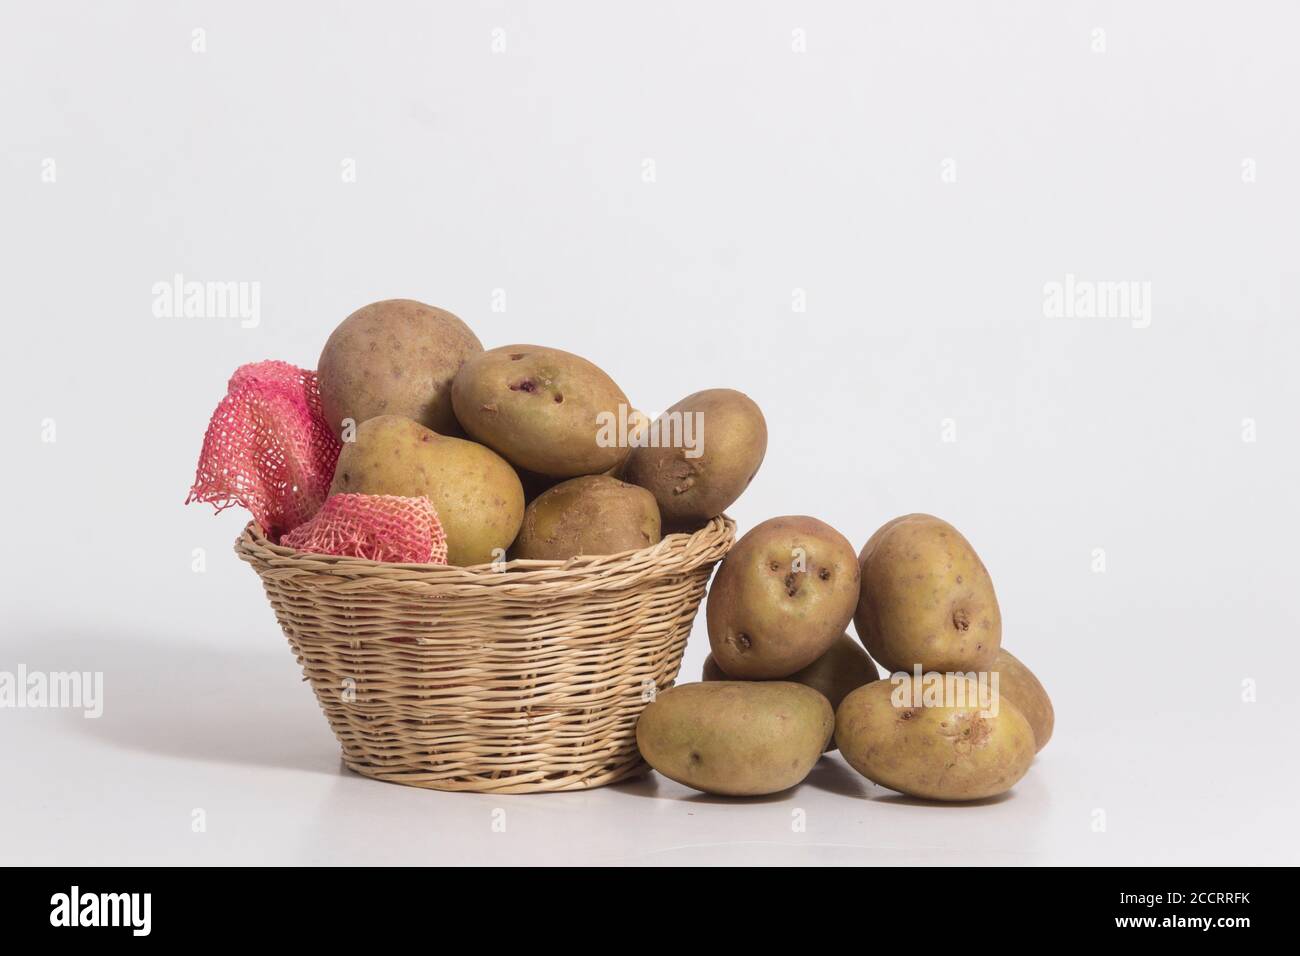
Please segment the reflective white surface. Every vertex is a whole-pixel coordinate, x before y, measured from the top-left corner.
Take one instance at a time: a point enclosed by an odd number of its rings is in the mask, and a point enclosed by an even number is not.
[[[1294,764],[1286,759],[1288,735],[1280,708],[1261,704],[1089,718],[1090,695],[1059,687],[1057,734],[1026,777],[1007,797],[976,805],[925,804],[873,786],[834,755],[824,757],[804,784],[785,794],[742,801],[699,794],[657,775],[583,793],[512,796],[442,793],[379,783],[342,769],[333,738],[273,622],[215,644],[210,636],[131,637],[111,632],[59,641],[53,633],[22,649],[30,667],[104,669],[105,713],[96,720],[65,711],[0,711],[6,782],[0,794],[0,853],[6,863],[558,863],[562,864],[795,863],[1296,863],[1299,831],[1294,818]],[[260,598],[251,571],[230,597],[254,606]],[[1261,761],[1265,746],[1279,747],[1277,763]]]

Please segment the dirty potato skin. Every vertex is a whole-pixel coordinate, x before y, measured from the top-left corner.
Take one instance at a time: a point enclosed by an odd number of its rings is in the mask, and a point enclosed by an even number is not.
[[[1003,647],[990,669],[999,673],[999,692],[1003,700],[1010,700],[1025,717],[1033,730],[1037,751],[1041,751],[1050,739],[1054,728],[1054,708],[1043,686],[1036,676],[1018,659]]]
[[[514,547],[514,556],[521,559],[564,560],[579,555],[605,555],[646,548],[660,541],[660,518],[654,497],[644,489],[603,474],[569,479],[545,491],[526,507],[522,526]]]
[[[658,420],[661,446],[668,442],[668,424],[673,417],[700,414],[704,426],[699,456],[691,457],[695,451],[686,447],[633,447],[621,474],[624,479],[647,488],[656,496],[666,528],[691,529],[724,512],[749,485],[764,459],[767,445],[767,426],[761,410],[746,394],[730,389],[711,389],[691,394],[671,407]]]
[[[778,792],[799,784],[815,765],[835,727],[833,709],[822,695],[803,685],[786,682],[745,682],[687,683],[662,692],[643,712],[635,730],[641,755],[659,773],[696,790],[728,796],[751,796]]]
[[[966,801],[992,797],[1008,790],[1025,775],[1035,755],[1034,734],[1026,718],[1004,697],[1000,697],[996,716],[982,716],[973,688],[967,697],[968,705],[960,707],[937,706],[896,707],[892,698],[895,687],[892,681],[883,680],[863,685],[849,694],[836,711],[835,741],[843,757],[857,771],[875,783],[914,797],[943,801]]]
[[[524,513],[523,491],[518,476],[506,461],[489,449],[471,441],[440,435],[409,419],[398,416],[379,416],[359,424],[354,442],[343,444],[330,490],[331,494],[343,492],[427,497],[433,505],[446,535],[449,565],[467,566],[493,561],[496,548],[503,554],[517,535]]]
[[[617,422],[620,408],[630,408],[626,395],[604,371],[582,357],[561,350],[529,345],[513,345],[486,351],[469,359],[452,383],[452,401],[456,416],[470,436],[495,450],[518,468],[554,479],[607,472],[621,465],[628,454],[628,447],[602,440],[601,422],[606,414]]]
[[[462,435],[452,409],[451,383],[465,361],[472,355],[483,352],[481,343],[467,325],[451,312],[405,298],[374,302],[352,313],[334,331],[325,344],[317,366],[322,413],[336,435],[340,434],[344,418],[358,424],[377,416],[389,414],[410,418],[442,434]]]
[[[708,596],[706,619],[712,653],[722,671],[739,680],[783,679],[810,664],[826,652],[851,620],[859,592],[858,565],[851,545],[839,532],[817,519],[806,516],[783,516],[764,521],[745,534],[722,562]]]
[[[858,687],[881,678],[879,670],[858,641],[846,633],[839,636],[827,651],[810,664],[784,679],[810,687],[825,696],[833,708],[837,708],[845,696]],[[701,678],[704,682],[730,680],[710,653],[705,661]],[[835,745],[832,739],[827,746],[826,750],[833,750]]]
[[[912,671],[918,664],[923,671],[960,672],[988,669],[998,654],[1001,638],[1001,616],[991,578],[971,544],[950,524],[931,515],[914,514],[896,518],[877,530],[860,552],[861,592],[854,618],[857,635],[873,658],[888,671]]]

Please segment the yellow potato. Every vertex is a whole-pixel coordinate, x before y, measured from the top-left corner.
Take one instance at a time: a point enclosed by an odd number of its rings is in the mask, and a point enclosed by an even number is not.
[[[447,537],[448,564],[463,566],[487,563],[504,554],[518,533],[524,513],[523,491],[518,477],[509,464],[489,449],[474,442],[440,435],[409,419],[397,416],[380,416],[359,424],[354,442],[344,444],[336,466],[330,493],[356,493],[427,497],[433,505]]]
[[[899,689],[892,680],[874,681],[854,690],[842,701],[836,713],[835,740],[843,757],[854,769],[877,784],[916,797],[944,801],[965,801],[990,797],[1007,791],[1025,775],[1035,755],[1034,732],[1021,712],[1005,696],[998,699],[996,717],[984,710],[977,698],[974,679],[954,679],[964,686],[966,704],[959,706],[898,706],[894,695]],[[916,704],[917,700],[905,698],[902,703]]]
[[[530,345],[510,345],[471,356],[452,383],[451,396],[456,416],[470,436],[495,450],[518,468],[554,479],[607,472],[622,465],[630,449],[605,433],[602,423],[629,416],[628,398],[608,374],[585,358],[560,350]]]
[[[1009,699],[1026,718],[1034,732],[1037,750],[1041,751],[1051,737],[1054,725],[1054,711],[1052,703],[1043,686],[1036,676],[1018,659],[1003,647],[991,668],[999,674],[999,691],[1004,699]]]
[[[996,658],[1001,642],[1001,614],[990,576],[969,542],[951,524],[930,515],[912,514],[891,520],[872,536],[860,553],[861,590],[854,618],[857,634],[872,657],[888,671],[911,671],[918,666],[924,671],[959,672],[987,670]]]
[[[764,521],[745,534],[725,557],[710,588],[706,610],[707,627],[713,655],[724,672],[738,679],[782,679],[805,667],[824,654],[842,633],[853,615],[859,592],[858,564],[851,545],[835,528],[809,516],[783,516]]]
[[[725,795],[746,796],[780,792],[801,782],[817,761],[832,733],[835,717],[827,699],[804,685],[785,682],[724,682],[684,684],[662,692],[643,712],[636,727],[637,744],[644,759],[661,774],[700,791]]]

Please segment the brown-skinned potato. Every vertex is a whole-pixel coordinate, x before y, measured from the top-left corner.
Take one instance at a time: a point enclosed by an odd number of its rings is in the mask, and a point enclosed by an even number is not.
[[[519,469],[554,479],[603,473],[619,467],[628,455],[628,446],[610,438],[601,424],[630,414],[627,396],[603,370],[580,356],[560,350],[531,345],[510,345],[478,354],[467,360],[451,386],[452,402],[458,420],[470,436],[495,450]]]
[[[644,759],[661,774],[698,790],[722,795],[749,796],[780,792],[801,782],[818,760],[834,728],[834,714],[826,698],[804,685],[786,682],[728,682],[683,684],[662,692],[644,709],[636,728],[637,744]]]
[[[523,490],[516,474],[509,464],[489,449],[474,442],[438,434],[409,419],[398,416],[380,416],[363,422],[356,430],[355,442],[344,443],[335,471],[330,493],[356,493],[427,497],[434,506],[447,538],[448,564],[463,566],[487,563],[504,554],[518,532],[524,513]]]
[[[960,672],[987,670],[996,658],[1001,640],[1001,614],[991,579],[974,548],[952,525],[931,515],[915,514],[898,517],[877,530],[860,552],[861,592],[854,618],[857,635],[873,658],[888,671],[911,671],[918,665],[923,671]]]
[[[450,312],[412,300],[396,299],[372,303],[352,313],[335,329],[324,346],[317,368],[322,413],[334,433],[339,436],[344,418],[358,424],[377,416],[390,414],[409,418],[444,435],[462,435],[452,409],[451,383],[467,358],[482,351],[482,344],[464,322]]]
[[[722,562],[708,595],[706,618],[712,652],[719,666],[735,679],[782,679],[809,665],[827,651],[848,625],[858,598],[858,564],[851,545],[839,532],[817,519],[806,516],[784,516],[763,521],[741,538]]]
[[[650,428],[650,435],[658,434],[658,447],[633,447],[621,472],[625,480],[643,486],[655,495],[666,527],[689,530],[724,512],[746,489],[762,463],[767,447],[767,426],[761,411],[749,396],[731,389],[711,389],[694,393],[671,406]],[[703,431],[686,432],[701,422]]]
[[[918,701],[905,698],[898,707],[893,698],[897,688],[890,679],[866,684],[847,695],[836,711],[835,740],[842,756],[854,769],[877,784],[919,798],[944,801],[965,801],[987,798],[1008,791],[1027,771],[1035,755],[1034,733],[1024,715],[1004,696],[997,701],[996,715],[981,707],[973,679],[950,677],[964,685],[965,703],[959,706],[914,706]]]
[[[566,480],[545,491],[527,506],[521,528],[513,549],[513,556],[521,559],[564,560],[579,555],[606,555],[648,547],[660,541],[660,518],[654,497],[644,489],[605,475],[592,475]]]

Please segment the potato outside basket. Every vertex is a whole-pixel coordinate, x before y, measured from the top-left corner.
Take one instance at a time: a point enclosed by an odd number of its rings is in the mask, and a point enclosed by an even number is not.
[[[651,548],[615,555],[556,561],[513,561],[501,568],[397,564],[300,552],[269,543],[254,522],[236,539],[235,552],[258,572],[277,618],[342,748],[344,764],[358,773],[386,781],[431,789],[507,793],[580,790],[612,783],[644,770],[635,742],[635,724],[652,691],[667,689],[676,678],[689,634],[711,572],[734,542],[735,522],[723,515],[693,534],[671,534]]]

